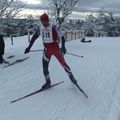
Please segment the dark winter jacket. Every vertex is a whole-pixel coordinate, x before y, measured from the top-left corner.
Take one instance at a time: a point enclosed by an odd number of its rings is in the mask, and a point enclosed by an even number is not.
[[[85,40],[85,38],[83,38],[82,37],[81,42],[87,43],[85,42],[91,42],[91,40]]]
[[[4,40],[2,35],[0,35],[0,55],[4,55],[4,53],[5,45]]]

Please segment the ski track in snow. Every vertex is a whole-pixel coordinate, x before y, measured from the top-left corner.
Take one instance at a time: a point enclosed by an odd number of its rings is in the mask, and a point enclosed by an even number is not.
[[[120,59],[119,52],[120,47],[119,46],[120,43],[119,38],[92,38],[92,43],[80,43],[80,40],[72,41],[66,43],[67,50],[73,53],[84,56],[83,58],[79,58],[71,56],[66,54],[65,58],[67,62],[70,66],[75,76],[78,81],[78,83],[81,87],[88,95],[88,100],[84,98],[82,94],[70,81],[67,75],[64,70],[53,56],[50,65],[50,74],[52,79],[52,83],[64,80],[65,82],[62,84],[52,88],[52,89],[39,93],[30,97],[17,102],[13,104],[10,104],[10,101],[18,97],[23,96],[36,90],[39,89],[44,82],[44,77],[42,73],[42,61],[41,63],[42,56],[42,52],[30,53],[26,55],[23,54],[25,48],[28,44],[27,37],[24,37],[25,42],[24,40],[23,44],[20,44],[23,36],[15,41],[15,46],[11,46],[9,39],[6,39],[6,44],[8,44],[6,51],[5,57],[9,56],[13,54],[15,57],[10,59],[11,62],[17,59],[23,58],[29,56],[30,58],[22,63],[17,64],[4,69],[1,68],[6,64],[0,65],[0,120],[10,120],[8,119],[21,120],[67,120],[119,120],[120,118],[120,80],[119,82],[120,76],[120,67],[119,63]],[[42,45],[35,43],[32,49],[42,49]]]

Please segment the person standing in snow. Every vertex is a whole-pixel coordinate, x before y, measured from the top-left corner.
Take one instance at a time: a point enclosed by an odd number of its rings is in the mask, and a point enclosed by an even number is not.
[[[67,73],[71,81],[75,84],[77,83],[77,82],[72,73],[70,69],[70,68],[65,61],[64,57],[62,56],[66,53],[65,42],[64,36],[62,35],[60,29],[53,24],[49,22],[49,16],[45,13],[40,16],[40,20],[42,24],[41,27],[40,25],[31,39],[29,46],[26,48],[24,54],[29,53],[30,50],[35,40],[41,35],[42,37],[44,48],[43,56],[42,60],[43,64],[43,72],[45,77],[46,83],[41,87],[44,89],[48,88],[49,86],[50,88],[51,82],[48,68],[51,57],[53,55],[57,58],[59,62]],[[61,46],[62,46],[60,49],[59,44],[60,41],[59,40],[60,38],[58,37],[61,37],[61,44],[62,42]]]
[[[3,58],[5,46],[4,40],[2,35],[0,35],[0,63],[3,63],[4,59]]]

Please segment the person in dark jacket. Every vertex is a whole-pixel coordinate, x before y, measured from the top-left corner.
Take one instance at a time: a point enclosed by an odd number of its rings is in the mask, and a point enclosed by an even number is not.
[[[90,40],[85,40],[85,38],[83,38],[82,37],[81,42],[85,43],[89,42],[93,42]]]
[[[42,37],[44,49],[43,54],[43,60],[42,58],[43,66],[43,72],[45,77],[46,83],[41,87],[44,89],[50,87],[51,83],[48,67],[49,67],[50,60],[52,55],[53,55],[57,58],[59,62],[67,73],[71,81],[75,84],[77,83],[77,82],[72,73],[70,68],[67,64],[63,56],[66,52],[65,44],[65,40],[61,32],[60,33],[60,29],[53,24],[49,23],[49,17],[45,12],[44,14],[40,16],[40,20],[42,24],[43,25],[39,26],[32,38],[29,45],[28,46],[25,50],[25,54],[29,52],[35,40],[41,35]],[[59,37],[63,38],[62,39],[62,46],[60,50],[59,44],[60,40],[59,42]]]
[[[2,35],[0,35],[0,63],[3,63],[4,59],[3,58],[5,47],[5,45],[4,40]]]

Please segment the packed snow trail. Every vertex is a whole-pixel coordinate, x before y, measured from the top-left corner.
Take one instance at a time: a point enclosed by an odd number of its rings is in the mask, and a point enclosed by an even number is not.
[[[44,83],[44,77],[42,71],[42,52],[38,52],[30,53],[24,56],[24,49],[28,46],[27,36],[24,37],[19,37],[14,38],[14,46],[11,46],[10,40],[8,39],[5,40],[6,46],[6,50],[4,58],[6,58],[11,55],[16,55],[8,61],[12,62],[15,59],[26,57],[30,57],[29,59],[19,64],[9,67],[5,69],[1,69],[3,65],[0,65],[0,120],[62,120],[120,120],[120,87],[120,53],[119,55],[120,47],[120,38],[110,38],[105,37],[99,38],[89,38],[93,41],[90,43],[82,43],[78,40],[71,41],[66,43],[66,47],[68,52],[78,54],[76,55],[85,56],[82,58],[71,56],[66,54],[65,57],[66,62],[68,63],[75,76],[78,81],[78,83],[87,93],[89,97],[87,101],[69,79],[66,73],[55,58],[56,57],[52,57],[49,68],[50,72],[51,78],[52,83],[59,82],[64,79],[65,83],[53,88],[40,94],[37,94],[29,98],[13,104],[10,104],[10,101],[18,96],[22,96],[35,90],[40,88]],[[43,49],[42,43],[39,38],[34,45],[32,49]]]

